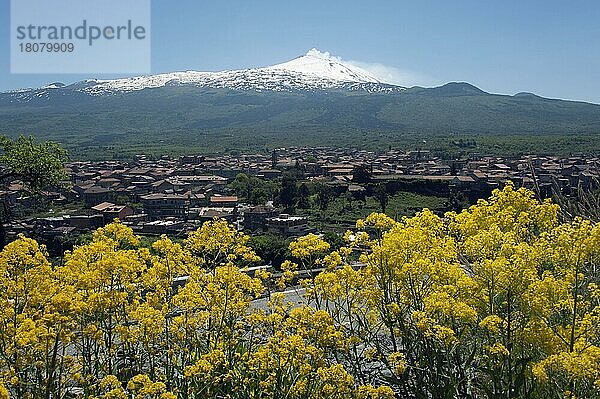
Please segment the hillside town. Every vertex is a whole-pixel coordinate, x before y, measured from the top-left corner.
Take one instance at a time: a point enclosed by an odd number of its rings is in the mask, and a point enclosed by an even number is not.
[[[12,220],[7,227],[8,236],[25,233],[48,239],[91,231],[118,218],[140,235],[168,234],[181,237],[206,221],[221,217],[247,232],[267,232],[284,236],[298,236],[315,230],[306,216],[292,214],[271,199],[259,204],[250,204],[236,194],[229,184],[241,173],[267,181],[280,181],[287,171],[293,170],[300,174],[301,181],[318,182],[336,188],[336,192],[360,195],[367,184],[399,184],[406,190],[475,193],[479,198],[509,180],[536,192],[542,197],[548,197],[558,190],[567,195],[577,188],[591,189],[599,177],[600,158],[535,156],[512,158],[480,156],[448,160],[439,158],[428,151],[390,151],[379,153],[363,150],[352,150],[321,147],[317,148],[283,148],[275,150],[270,154],[248,154],[213,156],[195,155],[154,159],[142,155],[131,161],[79,161],[69,163],[67,167],[71,179],[64,189],[42,193],[42,199],[55,213],[51,215],[30,215]],[[21,209],[31,208],[38,199],[30,195],[18,184],[14,183],[0,191],[4,204]]]

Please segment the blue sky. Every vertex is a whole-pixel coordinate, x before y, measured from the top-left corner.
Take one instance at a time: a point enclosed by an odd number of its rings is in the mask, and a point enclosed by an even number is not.
[[[549,0],[457,1],[406,1],[304,0],[300,1],[244,0],[213,1],[203,0],[152,0],[152,73],[191,69],[211,71],[269,65],[285,61],[302,54],[314,47],[349,60],[385,67],[399,83],[431,86],[451,81],[468,81],[487,91],[510,94],[525,90],[549,97],[600,102],[600,2],[583,0],[573,2]],[[9,0],[0,0],[0,90],[37,86],[56,81],[67,83],[91,77],[110,77],[114,76],[60,75],[11,75],[9,55]]]

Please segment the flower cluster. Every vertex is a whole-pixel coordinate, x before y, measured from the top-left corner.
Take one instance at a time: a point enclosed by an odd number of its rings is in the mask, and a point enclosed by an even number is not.
[[[334,251],[320,236],[310,235],[294,240],[289,247],[292,258],[282,263],[282,272],[247,271],[260,260],[248,244],[248,237],[222,220],[209,221],[178,244],[164,235],[146,249],[128,227],[116,221],[95,232],[90,242],[76,247],[53,265],[43,246],[23,235],[0,251],[0,398],[81,398],[188,399],[200,398],[389,399],[396,397],[475,398],[600,398],[600,225],[582,219],[560,224],[556,204],[536,201],[532,193],[509,184],[468,209],[440,217],[427,210],[399,221],[377,213],[357,222],[357,230],[345,233],[346,245]]]

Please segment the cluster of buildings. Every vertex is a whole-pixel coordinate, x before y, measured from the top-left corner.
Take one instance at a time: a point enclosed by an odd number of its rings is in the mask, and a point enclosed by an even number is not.
[[[76,203],[81,204],[80,209],[57,216],[47,217],[31,217],[13,221],[9,227],[9,235],[15,235],[21,232],[32,233],[38,237],[53,239],[67,236],[78,231],[89,231],[105,225],[117,218],[134,229],[135,233],[151,235],[166,234],[180,236],[199,227],[203,222],[221,217],[242,229],[288,235],[300,235],[309,231],[307,218],[282,214],[271,203],[254,207],[241,203],[226,185],[239,173],[244,172],[265,178],[275,179],[281,176],[281,170],[271,170],[264,168],[269,158],[258,155],[241,163],[232,158],[184,157],[173,159],[164,157],[154,161],[140,155],[134,162],[106,161],[95,162],[87,161],[70,163],[67,168],[71,177],[70,190],[63,190],[59,193],[43,193],[46,200],[57,206]],[[28,207],[20,185],[13,185],[0,192],[13,206]]]
[[[297,169],[306,180],[319,180],[332,185],[346,185],[350,191],[360,189],[366,182],[359,181],[358,171],[371,182],[408,181],[417,184],[431,182],[443,182],[455,188],[466,191],[484,188],[494,188],[509,180],[523,186],[537,190],[543,195],[550,195],[556,188],[566,192],[580,186],[586,188],[594,186],[599,176],[600,158],[533,156],[517,158],[472,156],[468,158],[448,160],[437,157],[428,151],[401,152],[392,150],[385,152],[318,147],[278,149],[271,154],[243,154],[239,155],[163,157],[158,160],[139,155],[134,161],[85,161],[69,163],[68,168],[71,178],[71,190],[44,193],[47,200],[57,205],[68,203],[82,204],[81,209],[52,217],[25,218],[12,223],[9,230],[14,234],[33,231],[41,235],[64,236],[79,230],[92,230],[117,218],[129,225],[139,234],[162,234],[181,235],[214,218],[224,218],[242,229],[253,231],[267,231],[283,235],[300,235],[310,231],[306,217],[281,213],[270,203],[258,206],[249,206],[240,202],[228,185],[239,173],[277,181],[287,169]],[[13,184],[0,191],[0,196],[6,202],[26,207],[30,198],[23,195],[20,185]]]
[[[556,189],[568,194],[578,187],[589,189],[596,185],[600,176],[600,158],[594,157],[573,156],[567,158],[552,156],[532,156],[514,157],[482,156],[473,155],[458,159],[443,159],[426,150],[374,152],[363,150],[350,150],[327,148],[278,149],[276,167],[293,164],[300,165],[308,178],[322,178],[334,183],[345,183],[356,182],[355,175],[357,168],[366,169],[373,180],[382,182],[395,180],[414,181],[431,181],[444,182],[464,190],[483,188],[492,189],[501,186],[509,180],[520,186],[539,191],[541,196],[549,197]]]
[[[405,155],[400,163],[390,163],[389,158],[385,161],[380,158],[373,163],[373,172],[375,180],[443,181],[459,189],[465,190],[486,188],[493,189],[504,185],[507,181],[511,181],[517,185],[536,191],[541,197],[550,197],[558,191],[567,195],[573,193],[576,189],[581,188],[588,190],[597,186],[600,178],[600,158],[590,158],[574,156],[567,158],[549,156],[499,157],[490,156],[480,157],[472,156],[466,159],[444,160],[433,156],[428,152],[412,152]],[[413,161],[406,161],[407,156]]]

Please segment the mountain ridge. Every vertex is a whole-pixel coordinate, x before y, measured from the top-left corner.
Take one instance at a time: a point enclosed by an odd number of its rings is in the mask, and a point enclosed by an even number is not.
[[[96,79],[88,79],[65,85],[59,82],[52,83],[39,88],[25,89],[2,93],[18,95],[15,100],[23,102],[29,101],[34,97],[41,97],[45,95],[44,90],[54,90],[77,91],[91,95],[106,95],[171,86],[190,86],[204,88],[223,88],[237,90],[268,91],[280,92],[326,90],[331,89],[360,90],[368,92],[389,92],[406,90],[404,87],[383,82],[363,69],[346,63],[339,58],[313,48],[303,55],[286,62],[266,67],[213,72],[187,71],[155,74],[108,80]]]
[[[312,54],[263,68],[216,72],[185,72],[108,80],[89,79],[66,85],[56,81],[38,89],[0,93],[0,134],[31,134],[61,142],[76,154],[91,152],[107,153],[163,151],[166,144],[181,151],[196,149],[264,148],[270,145],[319,145],[383,147],[421,143],[420,137],[438,138],[427,142],[442,146],[452,145],[451,137],[512,137],[519,143],[522,137],[532,137],[533,148],[548,149],[538,137],[552,135],[568,138],[575,135],[600,136],[600,105],[588,103],[545,98],[530,94],[504,95],[489,93],[465,82],[451,82],[441,86],[428,88],[416,86],[409,88],[384,83],[366,71],[346,65],[337,57],[311,50]],[[585,146],[586,150],[599,152],[600,144]],[[520,144],[516,151],[527,148]]]
[[[386,82],[367,71],[328,53],[312,48],[306,53],[286,62],[264,67],[205,72],[192,70],[153,74],[113,79],[99,79],[91,78],[71,83],[53,82],[38,88],[25,88],[0,92],[0,97],[13,96],[12,102],[27,102],[33,99],[47,97],[48,91],[56,90],[68,92],[78,92],[90,95],[111,95],[170,86],[188,86],[200,88],[284,92],[304,91],[308,92],[334,90],[363,91],[370,93],[395,93],[410,90],[428,90],[437,95],[476,95],[491,94],[470,83],[461,81],[452,81],[439,86],[429,87],[414,86],[408,87]],[[540,99],[569,101],[594,104],[588,101],[548,98],[526,91],[521,91],[511,96],[517,98],[534,97]],[[510,96],[510,94],[493,94]]]

